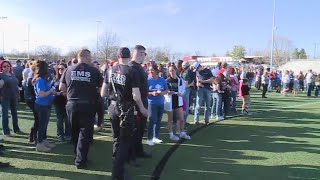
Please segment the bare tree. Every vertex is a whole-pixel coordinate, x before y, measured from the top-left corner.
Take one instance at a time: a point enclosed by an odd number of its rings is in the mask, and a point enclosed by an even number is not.
[[[148,47],[147,50],[147,55],[146,59],[148,60],[152,59],[160,63],[165,63],[171,60],[172,61],[173,61],[175,57],[172,53],[171,55],[171,49],[168,47]]]
[[[66,55],[66,56],[68,59],[77,58],[77,56],[78,50],[76,49],[71,49]]]
[[[40,59],[44,59],[50,62],[58,60],[60,57],[61,56],[60,49],[50,46],[44,45],[42,46],[40,46],[36,48],[36,54]]]
[[[274,41],[273,58],[274,64],[278,66],[279,66],[286,63],[287,62],[291,59],[291,55],[293,54],[294,48],[292,41],[285,37],[276,36]],[[270,48],[267,49],[265,57],[266,56],[270,61]],[[270,42],[268,47],[272,46]]]
[[[115,60],[117,57],[117,51],[119,47],[120,43],[120,39],[118,35],[116,33],[112,32],[108,32],[106,31],[105,33],[99,36],[98,43],[98,54],[95,55],[98,57],[107,59],[111,59]]]
[[[294,50],[294,47],[292,41],[285,37],[275,37],[274,41],[273,58],[273,64],[279,66],[286,63],[286,62],[290,61],[292,55]],[[257,51],[254,53],[252,53],[256,56],[262,56],[262,58],[259,58],[255,59],[255,62],[258,63],[265,63],[269,64],[271,58],[270,57],[271,53],[270,50],[271,44],[271,40],[268,44],[268,46],[265,50]]]
[[[195,54],[197,56],[201,56],[201,52],[202,51],[199,50],[195,51],[194,55]]]

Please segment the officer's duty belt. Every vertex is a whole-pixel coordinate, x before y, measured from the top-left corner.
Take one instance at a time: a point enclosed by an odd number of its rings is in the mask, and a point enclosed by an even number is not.
[[[110,104],[118,106],[119,105],[125,107],[132,106],[133,104],[129,102],[123,103],[118,103],[117,101],[111,100]]]
[[[89,104],[94,104],[97,102],[93,101],[86,100],[76,99],[69,99],[68,102],[73,103]]]

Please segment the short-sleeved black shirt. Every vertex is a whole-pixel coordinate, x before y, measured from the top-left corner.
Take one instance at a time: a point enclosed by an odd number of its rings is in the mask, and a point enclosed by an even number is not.
[[[148,105],[148,98],[147,100],[148,94],[148,89],[147,74],[140,64],[139,64],[134,61],[130,61],[129,64],[129,66],[136,70],[137,74],[137,76],[135,76],[135,80],[137,80],[137,78],[140,82],[139,87],[141,95],[141,99],[145,107],[149,106]]]
[[[97,96],[96,96],[98,88],[102,86],[103,79],[101,73],[96,68],[84,63],[81,63],[68,67],[62,76],[60,80],[60,82],[66,84],[67,86],[67,99],[70,100],[82,100],[91,102],[95,102],[97,100]]]
[[[106,73],[104,82],[108,85],[109,93],[109,99],[119,102],[120,100],[120,104],[124,104],[129,103],[134,101],[133,99],[132,92],[132,88],[139,88],[140,86],[140,82],[139,80],[137,71],[127,65],[118,64],[118,65],[112,67],[111,70]],[[115,95],[115,93],[111,83],[112,79],[117,93],[119,97],[117,98]]]
[[[177,93],[179,92],[179,88],[178,79],[179,78],[175,79],[171,77],[169,77],[168,79],[167,77],[167,82],[168,88],[169,90],[174,92]],[[178,96],[177,94],[173,94],[172,97],[172,108],[175,109],[179,107],[179,101]]]
[[[204,69],[200,71],[199,70],[199,75],[198,77],[203,80],[207,80],[214,77],[213,76],[213,75],[210,69]],[[211,83],[201,83],[204,87],[210,89],[210,87]]]

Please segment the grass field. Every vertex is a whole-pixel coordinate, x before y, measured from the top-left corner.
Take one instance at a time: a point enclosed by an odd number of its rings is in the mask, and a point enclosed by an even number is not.
[[[283,97],[276,93],[268,95],[269,99],[261,99],[257,94],[253,95],[252,102],[251,115],[235,117],[221,122],[214,122],[208,126],[191,124],[187,130],[193,135],[191,140],[175,143],[168,139],[167,131],[163,128],[160,134],[165,143],[151,147],[145,146],[145,149],[153,155],[152,159],[138,161],[142,166],[138,168],[128,167],[129,173],[134,180],[154,179],[175,180],[216,179],[220,180],[239,179],[269,179],[279,180],[284,179],[320,179],[320,99],[307,98],[302,95],[298,97]],[[90,162],[88,170],[77,170],[74,166],[74,158],[71,145],[67,143],[61,143],[50,153],[39,153],[34,150],[34,146],[28,143],[27,135],[16,135],[6,138],[4,144],[7,148],[5,156],[0,158],[1,162],[10,162],[13,167],[0,170],[0,179],[102,179],[110,179],[111,171],[111,159],[112,145],[110,127],[106,126],[103,132],[95,135],[95,141],[91,147],[89,156]],[[22,132],[29,132],[33,120],[30,112],[24,111],[22,106],[19,112],[19,122]],[[55,142],[56,137],[55,113],[53,113],[48,129],[49,138]],[[189,122],[193,122],[193,116],[189,116]]]

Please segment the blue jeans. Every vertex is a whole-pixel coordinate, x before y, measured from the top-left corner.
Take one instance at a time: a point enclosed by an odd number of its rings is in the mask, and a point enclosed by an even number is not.
[[[62,104],[58,104],[60,105],[55,105],[55,109],[57,118],[57,137],[71,137],[71,124],[67,117],[66,108],[66,106]]]
[[[155,104],[149,104],[148,108],[149,114],[149,119],[148,134],[148,138],[150,141],[153,137],[159,138],[160,125],[161,121],[164,111],[164,104],[157,105]],[[155,133],[154,132],[154,125],[156,125],[155,129]],[[154,134],[156,135],[154,137]]]
[[[9,123],[9,118],[8,114],[9,112],[9,108],[10,108],[12,119],[13,128],[14,132],[16,132],[20,131],[20,129],[18,125],[17,108],[17,99],[13,98],[9,99],[4,99],[1,101],[2,111],[2,124],[3,134],[7,135],[10,134]]]
[[[221,116],[223,115],[222,112],[222,94],[216,93],[212,93],[213,105],[211,113],[211,115]]]
[[[208,122],[209,120],[210,113],[211,109],[211,90],[207,88],[199,88],[197,92],[196,101],[195,112],[194,116],[194,120],[195,122],[199,122],[200,108],[202,104],[202,103],[204,99],[205,105],[205,122]]]
[[[224,116],[230,115],[229,114],[230,110],[230,106],[231,98],[230,100],[231,95],[231,91],[225,90],[223,94],[222,95],[223,108]]]
[[[183,99],[184,97],[185,102],[185,106],[186,110],[185,108],[184,120],[186,123],[187,119],[187,118],[189,114],[189,110],[190,96],[191,90],[190,88],[186,88],[184,94]]]
[[[312,87],[312,83],[308,83],[307,86],[307,96],[311,96]]]
[[[38,112],[39,122],[39,126],[37,134],[37,139],[38,143],[42,143],[43,140],[47,139],[46,135],[48,123],[49,123],[50,114],[51,110],[51,106],[44,106],[36,104],[35,105],[36,111]]]
[[[232,103],[232,111],[235,112],[236,112],[236,105],[237,91],[231,91]]]
[[[269,79],[268,90],[268,91],[272,91],[273,89],[273,81]]]
[[[317,98],[319,96],[320,86],[316,86],[315,95]]]

